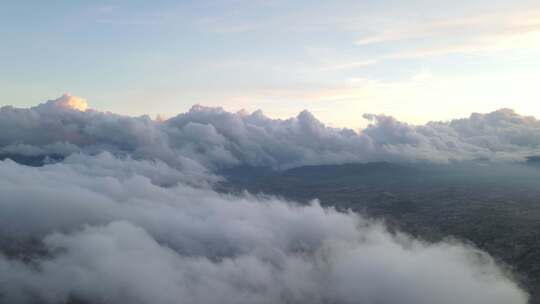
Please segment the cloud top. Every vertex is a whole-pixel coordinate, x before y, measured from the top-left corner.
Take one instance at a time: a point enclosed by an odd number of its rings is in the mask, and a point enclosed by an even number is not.
[[[136,158],[157,159],[175,167],[202,166],[211,170],[239,165],[262,166],[284,169],[302,165],[335,164],[354,162],[383,161],[408,162],[429,162],[444,163],[469,160],[520,161],[540,153],[540,121],[533,117],[522,116],[509,109],[502,109],[486,114],[473,113],[470,117],[446,122],[431,122],[425,125],[410,125],[388,116],[368,114],[363,116],[371,122],[368,127],[357,132],[349,129],[339,129],[326,126],[307,111],[301,112],[298,116],[283,120],[266,117],[261,111],[250,113],[229,113],[220,108],[195,106],[189,111],[165,120],[152,120],[148,116],[130,117],[90,110],[80,111],[84,107],[78,98],[66,95],[58,99],[27,109],[4,107],[0,109],[0,126],[5,132],[0,133],[0,147],[1,151],[34,154],[58,153],[66,156],[77,151],[92,153],[108,151],[114,154],[129,154]]]
[[[66,93],[62,96],[57,99],[50,101],[50,103],[63,108],[67,109],[71,109],[83,112],[87,110],[88,106],[88,105],[85,99],[75,96]]]

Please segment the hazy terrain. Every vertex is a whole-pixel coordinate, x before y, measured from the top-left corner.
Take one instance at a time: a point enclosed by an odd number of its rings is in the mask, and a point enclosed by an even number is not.
[[[323,205],[346,209],[382,219],[391,227],[397,228],[431,241],[439,241],[450,237],[472,242],[506,264],[533,295],[532,304],[540,301],[537,295],[540,290],[540,197],[540,169],[534,161],[518,165],[501,165],[472,163],[453,165],[399,165],[387,163],[352,164],[333,166],[310,166],[291,169],[283,172],[273,172],[263,168],[239,168],[225,172],[229,182],[222,185],[225,191],[245,189],[255,193],[261,192],[283,196],[289,199],[307,202],[313,199],[319,199]]]

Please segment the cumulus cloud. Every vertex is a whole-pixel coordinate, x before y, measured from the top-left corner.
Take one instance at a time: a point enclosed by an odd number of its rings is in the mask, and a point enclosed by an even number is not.
[[[8,160],[0,161],[0,210],[0,240],[39,240],[41,254],[22,259],[17,252],[0,256],[0,298],[7,303],[64,303],[70,299],[90,303],[176,303],[180,300],[185,303],[509,303],[527,303],[527,296],[487,254],[470,246],[452,242],[430,244],[399,233],[390,233],[382,225],[350,212],[346,213],[322,207],[315,201],[303,206],[272,197],[220,194],[211,189],[213,174],[207,173],[207,186],[193,186],[188,183],[190,174],[160,161],[136,160],[128,156],[120,158],[107,153],[94,156],[75,154],[62,162],[36,167],[27,167]]]
[[[67,95],[27,109],[8,107],[0,108],[0,156],[38,167],[25,166],[7,159],[0,162],[0,301],[10,303],[65,303],[73,300],[85,303],[175,303],[180,299],[186,303],[525,303],[529,297],[489,255],[473,247],[456,242],[428,243],[400,233],[389,233],[382,224],[352,213],[321,207],[316,200],[308,205],[300,205],[277,198],[250,194],[222,194],[212,189],[221,179],[219,169],[243,165],[283,169],[309,164],[330,164],[384,160],[407,162],[447,162],[472,159],[519,160],[538,151],[540,140],[540,122],[534,118],[521,116],[508,109],[486,114],[473,114],[470,118],[413,126],[383,115],[365,115],[373,123],[362,131],[327,127],[307,111],[287,120],[269,119],[261,111],[230,113],[218,108],[195,106],[189,111],[166,120],[123,116],[89,109],[81,98]]]
[[[189,111],[166,120],[152,120],[148,116],[130,117],[90,110],[80,111],[69,105],[77,103],[78,98],[67,95],[32,108],[22,109],[8,106],[0,109],[0,127],[3,131],[0,135],[0,153],[15,152],[34,155],[55,153],[66,156],[75,152],[94,153],[108,151],[116,155],[130,155],[135,158],[157,159],[177,168],[201,167],[210,170],[240,165],[261,166],[283,169],[305,165],[376,161],[416,162],[421,161],[444,163],[456,161],[477,159],[518,161],[540,153],[540,121],[532,117],[522,116],[507,108],[486,114],[473,114],[468,118],[454,120],[447,122],[433,122],[419,126],[411,125],[383,115],[364,115],[371,123],[367,128],[358,132],[352,130],[327,127],[306,110],[295,117],[284,120],[267,118],[260,110],[253,113],[231,113],[218,108],[195,106]]]

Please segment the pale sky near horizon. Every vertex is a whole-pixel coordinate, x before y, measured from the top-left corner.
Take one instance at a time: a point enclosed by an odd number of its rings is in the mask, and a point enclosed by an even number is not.
[[[540,1],[514,0],[429,1],[425,0],[305,1],[54,1],[0,1],[0,105],[31,106],[67,92],[86,98],[91,108],[130,115],[148,114],[170,116],[187,110],[194,104],[221,106],[230,111],[262,109],[268,116],[283,118],[292,116],[307,108],[324,122],[333,126],[358,128],[364,124],[362,113],[384,113],[413,124],[468,116],[472,112],[488,112],[505,107],[526,115],[540,116]]]

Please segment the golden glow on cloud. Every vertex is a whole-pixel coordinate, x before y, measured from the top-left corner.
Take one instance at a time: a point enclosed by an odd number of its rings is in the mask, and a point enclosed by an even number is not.
[[[62,97],[57,100],[57,104],[65,108],[77,110],[83,112],[87,110],[88,106],[86,100],[80,97],[75,96],[68,94],[64,94]]]

